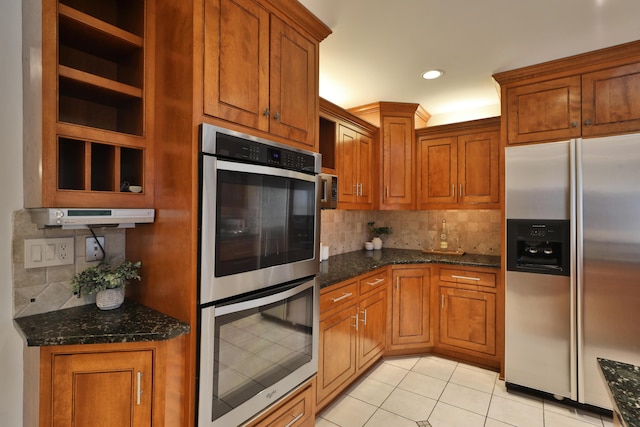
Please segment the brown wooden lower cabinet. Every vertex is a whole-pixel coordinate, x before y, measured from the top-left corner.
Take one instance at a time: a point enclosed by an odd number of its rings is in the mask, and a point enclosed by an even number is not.
[[[435,351],[439,353],[495,368],[500,368],[502,356],[503,322],[498,320],[504,317],[502,288],[497,269],[476,267],[445,266],[441,264],[438,268],[438,296],[435,302],[439,316],[438,336]]]
[[[319,365],[316,392],[316,402],[319,410],[322,409],[363,372],[375,363],[383,354],[386,343],[388,270],[384,268],[334,285],[322,290],[320,300],[319,354]]]
[[[316,389],[316,400],[318,413],[326,407],[383,355],[393,356],[428,353],[435,354],[495,369],[501,368],[504,327],[500,319],[504,317],[502,289],[498,268],[474,267],[439,264],[402,264],[382,268],[375,271],[325,288],[321,291],[319,365]]]
[[[425,348],[433,344],[433,337],[431,325],[431,267],[410,265],[406,266],[392,266],[390,334],[388,340],[388,350],[404,350],[420,348]]]
[[[164,426],[164,379],[162,371],[165,361],[165,350],[163,341],[146,343],[70,345],[27,348],[26,353],[32,356],[27,358],[26,392],[38,391],[32,399],[39,402],[39,419],[31,416],[26,418],[25,427],[67,427],[78,426],[125,427]]]
[[[440,286],[440,292],[441,300],[440,315],[439,344],[446,345],[461,349],[493,355],[496,355],[496,340],[495,321],[496,295],[492,293],[446,287]]]

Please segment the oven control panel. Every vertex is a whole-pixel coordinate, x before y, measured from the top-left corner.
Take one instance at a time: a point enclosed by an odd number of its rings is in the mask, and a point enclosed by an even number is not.
[[[301,152],[291,149],[273,146],[259,142],[245,139],[230,135],[218,133],[216,140],[216,155],[222,157],[275,167],[309,173],[314,173],[316,162],[315,156],[310,153]]]

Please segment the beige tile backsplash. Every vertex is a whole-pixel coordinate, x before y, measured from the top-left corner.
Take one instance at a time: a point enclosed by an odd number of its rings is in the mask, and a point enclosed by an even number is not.
[[[429,248],[434,244],[439,248],[439,234],[442,224],[442,219],[446,220],[450,248],[455,249],[456,245],[468,253],[488,255],[500,255],[500,228],[501,215],[499,210],[448,210],[426,211],[365,211],[323,210],[321,216],[321,242],[330,246],[330,256],[362,249],[365,241],[372,239],[367,227],[368,221],[375,221],[376,226],[389,226],[393,228],[393,234],[382,236],[383,247],[419,250]]]
[[[14,211],[12,218],[13,233],[12,244],[12,266],[14,305],[14,318],[82,305],[95,303],[95,295],[85,295],[79,298],[72,294],[70,281],[74,274],[97,262],[87,263],[85,257],[85,239],[91,235],[89,230],[63,230],[59,228],[40,229],[32,223],[28,211],[24,210]],[[74,251],[75,263],[71,265],[24,269],[24,243],[25,239],[43,238],[74,237]],[[105,237],[105,250],[108,257],[123,258],[125,253],[125,229],[103,228],[95,230],[96,234]]]
[[[321,242],[330,246],[330,256],[362,249],[364,242],[372,239],[367,226],[368,221],[375,221],[377,226],[391,226],[394,233],[382,237],[384,247],[408,249],[423,249],[439,243],[438,237],[442,219],[446,219],[450,245],[453,249],[457,243],[466,253],[500,255],[500,210],[400,211],[369,211],[323,210],[321,214]],[[28,211],[20,210],[13,213],[13,260],[14,318],[76,306],[95,303],[95,295],[86,295],[78,298],[72,294],[70,281],[74,274],[91,265],[85,261],[85,240],[91,233],[87,230],[38,229],[31,221]],[[75,263],[71,265],[28,269],[24,268],[24,239],[55,237],[68,237],[75,236]],[[105,248],[108,257],[123,258],[125,253],[125,230],[105,228],[97,230],[96,234],[105,236]]]

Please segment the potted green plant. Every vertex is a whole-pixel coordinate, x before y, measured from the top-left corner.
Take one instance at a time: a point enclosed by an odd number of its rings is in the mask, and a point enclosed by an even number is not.
[[[142,280],[138,272],[141,265],[141,261],[135,262],[124,260],[117,265],[112,265],[110,261],[104,262],[100,262],[98,265],[89,267],[74,276],[71,281],[73,293],[78,294],[82,293],[89,294],[96,293],[96,305],[102,310],[108,310],[117,308],[121,306],[124,300],[124,289],[131,279]]]
[[[375,222],[372,221],[367,223],[369,229],[373,236],[371,241],[373,245],[373,249],[382,249],[382,243],[381,236],[385,234],[392,234],[392,228],[387,226],[381,227],[375,227]]]

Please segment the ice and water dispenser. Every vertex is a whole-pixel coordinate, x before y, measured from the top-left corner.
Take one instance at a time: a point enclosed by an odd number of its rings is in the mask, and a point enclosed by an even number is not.
[[[519,219],[507,219],[507,271],[513,271],[568,276],[570,275],[570,222],[566,220],[541,220]]]

